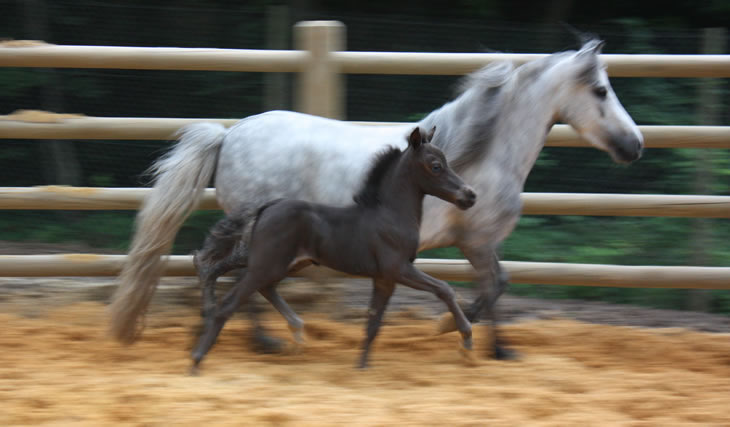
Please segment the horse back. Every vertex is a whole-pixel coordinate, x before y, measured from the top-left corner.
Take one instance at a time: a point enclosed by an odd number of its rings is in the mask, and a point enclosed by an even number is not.
[[[219,155],[215,183],[218,201],[227,213],[241,203],[260,204],[276,198],[290,198],[341,206],[349,204],[368,170],[371,158],[387,146],[405,147],[407,126],[372,126],[360,125],[298,113],[283,111],[274,111],[246,118],[230,128],[224,139]]]

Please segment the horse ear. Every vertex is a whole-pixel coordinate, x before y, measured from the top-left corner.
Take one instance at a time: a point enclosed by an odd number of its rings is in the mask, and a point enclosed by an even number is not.
[[[581,48],[579,52],[580,55],[590,54],[591,55],[599,55],[602,51],[604,44],[605,46],[605,41],[597,39],[592,39],[585,42]]]
[[[424,143],[430,143],[432,140],[436,130],[436,126],[433,126],[432,128],[426,136],[426,138],[424,141]]]
[[[421,145],[422,141],[422,136],[419,127],[415,127],[409,136],[408,141],[410,147],[414,149],[416,149]]]
[[[593,46],[592,50],[595,55],[601,54],[603,48],[605,44],[605,41],[603,40],[597,40],[594,47]]]

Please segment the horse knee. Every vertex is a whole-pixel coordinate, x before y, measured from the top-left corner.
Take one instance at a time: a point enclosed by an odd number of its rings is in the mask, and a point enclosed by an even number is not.
[[[436,291],[436,296],[445,301],[450,302],[456,300],[456,294],[454,290],[447,284],[442,285],[444,286],[439,287]]]

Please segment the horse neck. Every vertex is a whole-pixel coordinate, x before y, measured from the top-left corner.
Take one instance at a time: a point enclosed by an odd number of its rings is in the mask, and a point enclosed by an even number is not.
[[[523,186],[528,175],[544,145],[548,133],[555,121],[558,111],[555,93],[561,86],[555,78],[559,73],[541,73],[539,68],[542,64],[528,63],[514,70],[510,78],[500,86],[488,89],[474,85],[456,99],[433,112],[420,123],[426,130],[434,126],[438,129],[434,143],[443,150],[450,162],[460,158],[467,159],[463,165],[455,163],[455,168],[466,175],[468,169],[491,168],[496,176]]]
[[[425,195],[416,181],[411,170],[412,153],[409,148],[386,174],[380,185],[378,198],[380,202],[378,209],[388,211],[413,222],[417,228],[420,224],[422,215],[423,201]]]

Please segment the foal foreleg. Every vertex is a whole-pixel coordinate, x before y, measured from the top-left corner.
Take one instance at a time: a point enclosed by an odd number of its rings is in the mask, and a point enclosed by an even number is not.
[[[373,279],[373,290],[368,311],[368,321],[366,331],[366,337],[362,346],[362,351],[358,367],[362,369],[366,368],[368,364],[369,353],[371,345],[377,335],[382,322],[382,319],[389,300],[393,293],[395,286],[394,282],[381,279]]]
[[[412,264],[408,264],[401,269],[401,274],[397,282],[413,288],[430,292],[434,294],[446,304],[455,320],[457,328],[462,336],[462,347],[466,354],[470,356],[472,348],[472,333],[470,323],[457,303],[455,293],[448,283],[432,277],[415,268]]]

